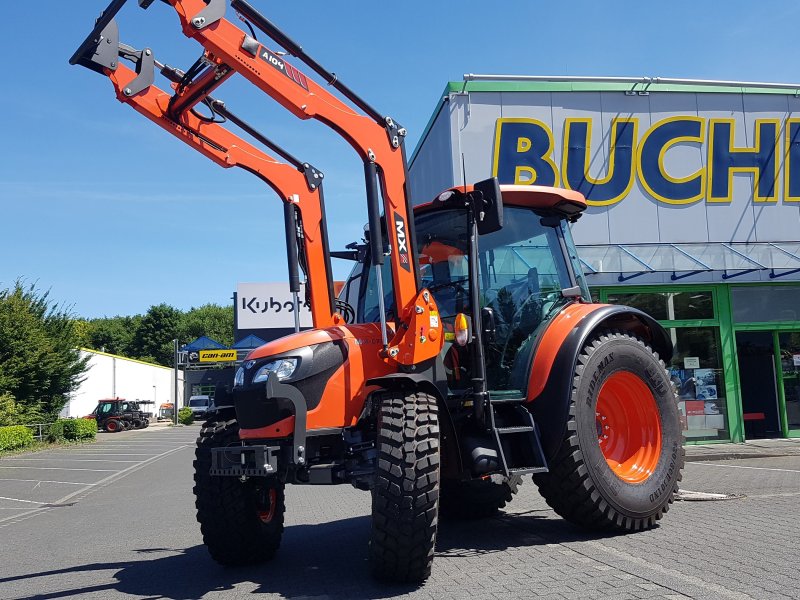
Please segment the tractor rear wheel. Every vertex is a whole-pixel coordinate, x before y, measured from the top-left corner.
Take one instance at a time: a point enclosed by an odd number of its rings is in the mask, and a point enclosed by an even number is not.
[[[120,431],[122,428],[120,422],[114,419],[110,419],[105,423],[105,427],[106,431],[112,433]]]
[[[438,520],[439,478],[440,467],[438,415],[436,398],[423,392],[398,391],[382,392],[378,398],[378,462],[374,487],[372,491],[372,531],[370,554],[372,573],[377,578],[396,582],[417,583],[426,579],[430,574],[433,559]]]
[[[652,528],[668,509],[677,492],[684,460],[683,439],[677,408],[676,393],[662,361],[642,340],[626,333],[603,331],[587,342],[579,355],[574,376],[568,421],[560,450],[550,462],[550,472],[533,477],[546,502],[560,515],[571,522],[591,529],[631,531]]]
[[[283,483],[274,478],[250,478],[243,482],[239,478],[226,476],[210,476],[211,448],[231,446],[239,442],[237,421],[233,419],[223,420],[209,420],[203,425],[197,443],[194,465],[194,489],[197,516],[204,542],[214,560],[223,565],[234,566],[261,563],[272,558],[279,547],[284,527],[285,500]]]
[[[440,511],[443,518],[469,520],[487,518],[493,516],[509,502],[518,491],[520,483],[520,477],[507,478],[494,475],[492,479],[478,479],[470,481],[443,481],[441,486],[440,503]]]

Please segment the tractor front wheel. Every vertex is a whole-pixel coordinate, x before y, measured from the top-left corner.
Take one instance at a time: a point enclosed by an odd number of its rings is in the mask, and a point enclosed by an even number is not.
[[[546,502],[565,519],[590,529],[634,531],[653,527],[668,509],[677,492],[684,460],[683,440],[674,388],[662,361],[642,340],[625,333],[604,331],[589,341],[579,355],[574,376],[568,421],[560,450],[550,462],[550,472],[533,477]]]
[[[223,565],[234,566],[261,563],[272,558],[279,547],[284,527],[285,500],[283,483],[274,478],[250,478],[243,482],[239,478],[226,476],[210,476],[211,448],[232,446],[239,443],[238,424],[235,419],[223,420],[209,420],[204,424],[197,441],[196,456],[194,463],[194,490],[197,516],[204,542],[214,560]]]
[[[376,578],[397,582],[419,583],[430,575],[434,552],[438,520],[439,480],[440,465],[438,416],[436,399],[425,392],[384,391],[378,398],[378,462],[372,497],[372,533],[370,549],[371,569]]]

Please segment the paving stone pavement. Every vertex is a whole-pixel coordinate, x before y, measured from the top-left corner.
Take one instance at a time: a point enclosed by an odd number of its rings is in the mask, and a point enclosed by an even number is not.
[[[155,459],[135,448],[135,436],[115,438],[133,458],[140,452],[143,463],[108,484],[97,485],[71,502],[0,523],[0,597],[5,600],[75,598],[141,598],[185,600],[201,598],[247,598],[338,599],[363,598],[462,599],[527,598],[584,599],[687,598],[732,599],[797,598],[800,585],[797,563],[800,547],[800,456],[760,458],[686,464],[683,486],[687,490],[737,495],[734,500],[676,502],[657,529],[625,536],[591,536],[560,519],[545,504],[529,481],[505,511],[495,518],[470,523],[442,522],[432,577],[422,587],[388,586],[371,580],[367,562],[370,496],[347,486],[290,487],[287,492],[286,532],[277,558],[263,566],[224,570],[211,561],[202,543],[193,515],[191,488],[191,432],[184,430],[140,437]],[[14,467],[5,474],[19,483],[39,476]],[[158,502],[159,519],[141,510],[143,498]],[[84,472],[65,468],[58,479],[66,479]],[[33,461],[6,461],[5,465],[37,464]],[[102,468],[130,469],[127,462]],[[97,525],[114,522],[110,531]],[[16,498],[24,501],[21,486]]]

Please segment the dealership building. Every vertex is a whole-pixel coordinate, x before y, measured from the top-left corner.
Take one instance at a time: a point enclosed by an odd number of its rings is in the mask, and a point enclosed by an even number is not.
[[[746,83],[614,78],[560,78],[466,75],[463,82],[449,82],[410,161],[411,191],[415,203],[428,201],[444,188],[497,176],[501,183],[552,185],[582,191],[590,207],[572,228],[589,285],[597,301],[630,305],[648,312],[669,330],[676,350],[668,367],[679,393],[679,406],[688,442],[731,441],[767,437],[800,437],[800,86]]]

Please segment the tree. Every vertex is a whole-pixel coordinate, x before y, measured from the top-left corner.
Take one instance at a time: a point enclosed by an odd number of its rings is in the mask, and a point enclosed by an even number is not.
[[[135,353],[133,341],[137,330],[141,323],[143,317],[139,315],[132,316],[117,316],[110,318],[101,318],[90,321],[84,345],[92,349],[120,355],[133,357]]]
[[[19,280],[12,289],[0,290],[0,392],[5,410],[14,412],[26,420],[33,418],[54,419],[67,401],[70,393],[82,382],[88,359],[81,357],[77,349],[80,340],[75,317],[67,310],[51,301],[48,292],[40,293],[32,286],[25,288]]]
[[[205,335],[229,347],[233,342],[234,314],[232,305],[223,307],[215,304],[207,304],[197,308],[193,308],[183,314],[180,321],[178,338],[181,343],[188,343],[201,336]]]
[[[172,366],[174,353],[172,342],[178,335],[178,329],[182,313],[177,309],[164,303],[149,308],[134,332],[131,349],[134,356],[140,359],[154,362],[164,365]]]

